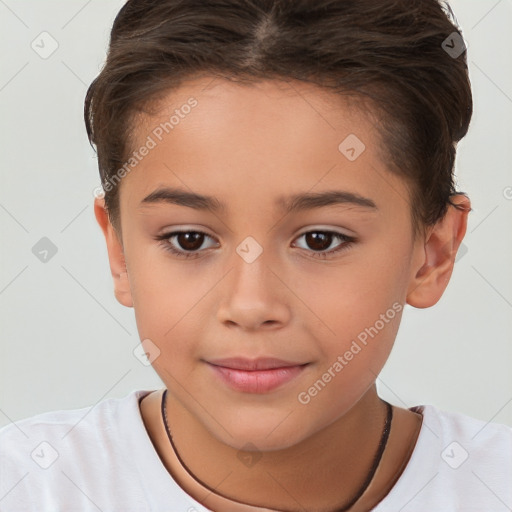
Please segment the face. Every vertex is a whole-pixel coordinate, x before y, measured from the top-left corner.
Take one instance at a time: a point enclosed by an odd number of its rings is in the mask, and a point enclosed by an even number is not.
[[[408,191],[403,181],[389,171],[379,152],[379,139],[372,120],[340,98],[303,83],[284,84],[273,80],[249,86],[211,78],[193,80],[167,97],[158,114],[138,119],[133,144],[138,152],[137,162],[120,184],[121,227],[130,298],[125,305],[133,305],[139,332],[153,365],[175,400],[217,439],[238,449],[249,441],[262,450],[284,448],[307,438],[347,413],[373,385],[393,346],[410,283],[416,243],[413,239]],[[202,199],[185,194],[208,196]]]

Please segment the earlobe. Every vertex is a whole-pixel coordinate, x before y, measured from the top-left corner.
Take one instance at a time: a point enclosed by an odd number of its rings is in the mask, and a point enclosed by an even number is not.
[[[124,253],[123,246],[116,232],[109,219],[103,198],[96,198],[94,202],[94,210],[97,221],[101,228],[105,237],[107,248],[110,268],[114,284],[114,294],[119,303],[127,307],[133,307],[133,303]]]
[[[425,240],[415,249],[417,252],[416,261],[413,267],[414,274],[410,282],[406,303],[418,308],[425,308],[433,306],[439,301],[447,286],[452,274],[457,252],[466,232],[468,214],[471,208],[469,199],[464,195],[458,194],[452,197],[452,203],[459,204],[460,208],[449,205],[446,215],[434,226],[429,230]]]

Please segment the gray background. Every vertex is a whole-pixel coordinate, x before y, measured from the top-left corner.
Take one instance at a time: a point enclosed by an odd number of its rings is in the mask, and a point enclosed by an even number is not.
[[[1,336],[0,343],[0,426],[45,411],[91,406],[108,397],[122,397],[134,389],[156,389],[163,385],[151,367],[145,366],[132,354],[139,341],[133,311],[118,304],[114,297],[104,240],[93,214],[93,190],[100,184],[95,157],[88,143],[83,122],[83,100],[87,87],[102,66],[111,22],[124,1],[102,0],[28,1],[0,0],[0,40],[2,51],[0,78],[0,125],[2,145],[0,203],[1,254],[0,293]],[[473,206],[466,238],[447,291],[437,306],[423,311],[407,306],[394,350],[377,383],[382,396],[396,405],[434,404],[443,409],[457,411],[487,421],[512,424],[512,171],[511,134],[512,108],[512,0],[458,0],[451,3],[467,42],[476,112],[468,135],[459,146],[457,168],[459,188],[469,193]],[[58,252],[49,252],[44,263],[36,255],[43,236],[49,239]],[[41,52],[51,50],[51,45],[59,44],[54,53],[42,59]]]

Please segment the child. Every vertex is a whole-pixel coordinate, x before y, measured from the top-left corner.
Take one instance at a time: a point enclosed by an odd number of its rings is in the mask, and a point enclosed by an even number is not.
[[[106,240],[117,301],[134,309],[143,351],[166,386],[160,390],[136,390],[123,399],[108,399],[89,410],[55,411],[24,420],[0,430],[0,511],[258,511],[444,511],[504,511],[512,508],[512,429],[425,405],[403,409],[379,398],[375,382],[392,349],[405,304],[424,309],[437,303],[449,282],[459,245],[465,234],[471,201],[453,187],[455,144],[466,134],[473,109],[463,38],[437,0],[128,0],[114,22],[106,65],[86,93],[85,116],[90,141],[96,146],[104,196],[95,200],[95,214]]]

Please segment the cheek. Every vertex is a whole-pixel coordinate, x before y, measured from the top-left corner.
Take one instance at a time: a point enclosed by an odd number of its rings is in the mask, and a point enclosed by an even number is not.
[[[398,264],[404,256],[396,251],[386,258],[380,257],[376,250],[375,254],[356,259],[355,257],[336,267],[325,268],[324,275],[317,271],[315,279],[299,281],[300,287],[296,294],[306,298],[310,311],[318,312],[320,330],[310,333],[322,355],[311,379],[312,383],[319,379],[323,382],[328,381],[326,392],[322,391],[324,399],[335,400],[339,389],[344,394],[350,394],[352,399],[359,396],[375,378],[385,364],[393,345],[399,327],[404,301],[404,273],[403,265]]]
[[[319,424],[330,423],[358,402],[373,383],[387,360],[399,327],[402,308],[400,302],[383,311],[383,316],[370,315],[373,320],[365,322],[361,317],[356,320],[348,316],[339,316],[340,320],[338,324],[340,334],[334,342],[325,343],[324,347],[327,357],[319,363],[297,394],[297,400],[304,412],[314,417]],[[351,330],[354,334],[350,335]]]
[[[166,368],[174,373],[178,369],[183,372],[188,371],[186,367],[186,360],[190,360],[194,353],[196,343],[194,334],[197,330],[198,320],[197,316],[200,309],[200,302],[211,287],[208,282],[199,280],[183,271],[177,271],[178,266],[167,263],[161,257],[140,259],[145,263],[138,265],[132,265],[130,280],[131,291],[134,302],[134,312],[140,339],[150,339],[156,346],[160,352],[158,359],[153,362],[154,369]]]
[[[214,281],[210,283],[205,279],[198,278],[197,266],[173,260],[165,255],[165,250],[156,246],[144,249],[142,247],[130,254],[130,286],[136,315],[144,328],[151,329],[154,335],[162,337],[187,314],[194,314],[194,308],[213,285]]]
[[[396,303],[403,303],[406,284],[404,266],[398,263],[400,255],[384,259],[377,256],[360,258],[359,255],[336,266],[317,267],[310,272],[304,272],[295,280],[294,293],[303,300],[308,310],[304,312],[310,317],[320,319],[321,336],[324,331],[327,337],[343,339],[357,336],[359,332],[372,325]]]

